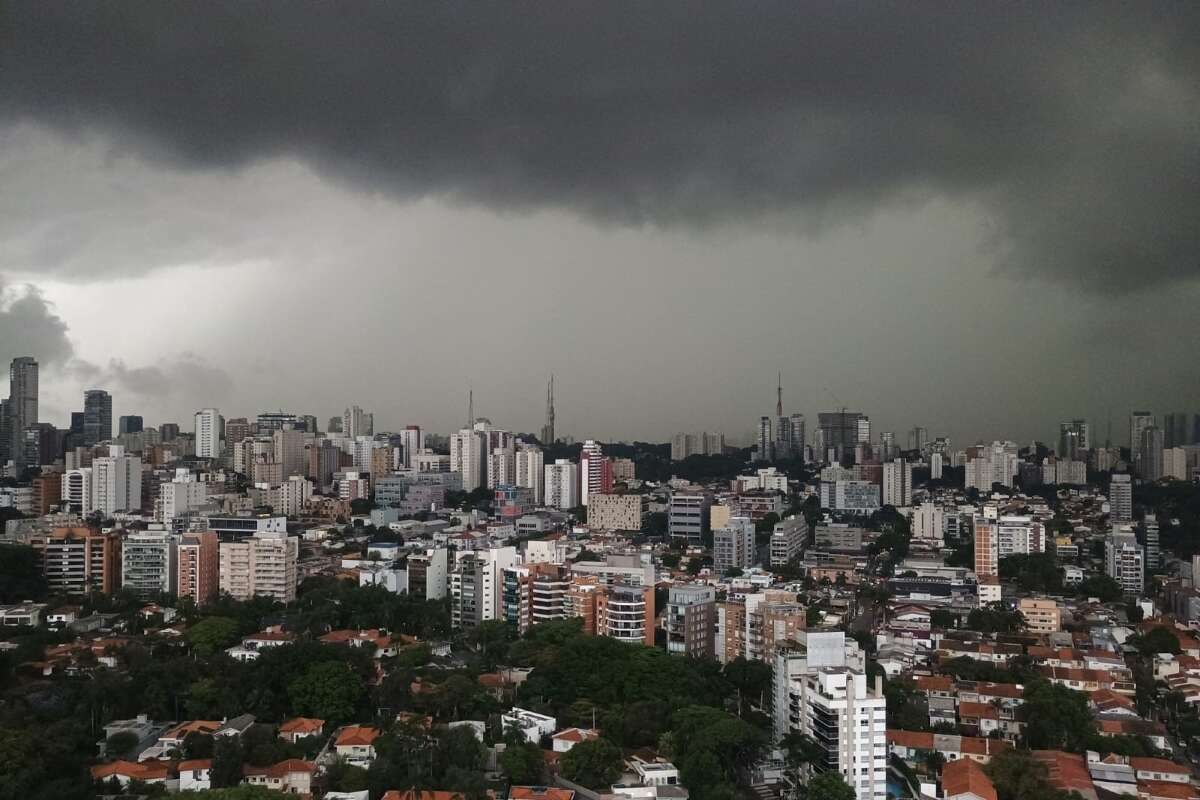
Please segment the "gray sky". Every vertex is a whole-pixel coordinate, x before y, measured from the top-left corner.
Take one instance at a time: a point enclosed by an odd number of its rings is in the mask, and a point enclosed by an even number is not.
[[[466,418],[466,387],[474,386],[477,411],[517,431],[538,429],[548,373],[557,374],[560,429],[578,437],[663,439],[678,429],[715,429],[745,440],[759,414],[773,412],[775,370],[783,370],[786,409],[810,414],[842,404],[869,412],[878,431],[922,425],[964,443],[980,437],[1051,438],[1058,418],[1085,414],[1122,444],[1129,408],[1200,411],[1200,280],[1200,5],[1183,3],[1017,5],[687,4],[555,3],[515,11],[504,4],[310,5],[14,3],[0,40],[0,359],[31,352],[43,361],[43,417],[61,425],[87,385],[113,391],[115,412],[185,422],[195,408],[216,404],[230,417],[281,407],[324,418],[353,402],[375,411],[378,426],[449,430]]]

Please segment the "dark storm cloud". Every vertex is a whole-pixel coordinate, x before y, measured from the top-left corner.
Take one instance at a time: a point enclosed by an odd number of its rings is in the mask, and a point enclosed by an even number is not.
[[[896,203],[942,195],[982,204],[994,218],[996,265],[1105,292],[1195,277],[1200,243],[1200,42],[1197,3],[1078,4],[620,3],[464,4],[52,3],[9,3],[0,52],[0,114],[77,129],[100,128],[143,155],[193,169],[231,168],[279,155],[302,157],[326,174],[402,198],[432,195],[501,208],[561,207],[616,224],[689,225],[762,219],[810,232]]]

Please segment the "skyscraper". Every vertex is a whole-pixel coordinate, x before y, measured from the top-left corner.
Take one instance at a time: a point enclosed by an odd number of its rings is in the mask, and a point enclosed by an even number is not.
[[[137,433],[143,431],[144,425],[143,417],[136,415],[125,415],[119,417],[118,428],[118,435],[123,435],[131,433]]]
[[[1109,490],[1110,520],[1114,523],[1129,522],[1133,521],[1132,486],[1129,474],[1117,474],[1111,475]]]
[[[804,414],[798,413],[793,413],[790,418],[791,424],[791,454],[793,458],[804,459],[805,455],[806,439],[806,420]]]
[[[221,427],[222,419],[218,408],[207,408],[199,411],[194,415],[195,455],[200,458],[219,458],[222,452]]]
[[[541,441],[543,445],[548,445],[552,444],[556,441],[555,424],[554,391],[554,377],[552,373],[547,387],[546,408],[546,420],[541,432]]]
[[[883,464],[883,504],[895,507],[907,507],[912,505],[912,478],[913,466],[904,459],[897,459]]]
[[[1138,475],[1147,481],[1155,481],[1163,478],[1163,463],[1164,437],[1162,429],[1150,424],[1141,430],[1136,462]]]
[[[112,439],[112,397],[107,391],[95,389],[85,391],[84,396],[83,425],[83,446],[92,447],[99,443]]]
[[[1142,440],[1141,433],[1146,428],[1155,425],[1155,417],[1150,411],[1133,411],[1130,416],[1130,432],[1129,437],[1131,457],[1136,463],[1137,455]]]
[[[827,457],[827,453],[832,449],[836,461],[844,460],[848,455],[853,453],[856,445],[861,442],[870,442],[870,424],[866,416],[860,412],[843,411],[833,412],[822,412],[818,414],[818,424],[822,448],[825,452],[821,454],[821,460]]]
[[[465,428],[450,436],[450,471],[461,473],[463,490],[469,492],[484,486],[486,475],[485,459],[487,451],[487,433],[470,428]]]
[[[764,415],[759,421],[757,441],[757,448],[755,456],[755,460],[765,462],[773,460],[773,448],[774,444],[772,436],[772,425],[770,417]]]
[[[1191,443],[1189,426],[1190,415],[1186,413],[1166,413],[1164,417],[1163,425],[1164,445],[1167,448],[1180,447]]]
[[[10,366],[10,395],[8,405],[9,427],[9,456],[19,467],[25,465],[25,453],[24,440],[26,427],[38,424],[38,363],[33,357],[24,356],[13,359]]]
[[[373,436],[373,414],[366,412],[356,405],[346,409],[343,414],[342,433],[352,439],[362,436]]]
[[[1060,423],[1058,453],[1060,457],[1072,460],[1080,460],[1082,452],[1091,449],[1090,434],[1090,427],[1085,419],[1074,419]]]
[[[588,505],[588,499],[591,494],[603,494],[611,492],[613,483],[611,465],[610,461],[604,456],[601,445],[593,440],[587,440],[584,444],[581,452],[580,471],[581,486],[580,495],[582,505]]]

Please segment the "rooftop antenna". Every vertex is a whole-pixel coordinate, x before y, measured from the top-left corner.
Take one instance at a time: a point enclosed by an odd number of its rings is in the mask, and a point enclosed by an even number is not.
[[[781,370],[778,375],[777,388],[777,399],[776,414],[777,418],[783,418],[782,391],[782,383]]]

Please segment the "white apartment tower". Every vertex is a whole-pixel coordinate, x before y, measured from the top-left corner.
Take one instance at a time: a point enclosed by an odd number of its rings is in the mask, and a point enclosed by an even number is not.
[[[515,454],[515,484],[520,487],[532,489],[534,502],[539,505],[543,504],[545,475],[543,451],[534,444],[522,444]]]
[[[220,571],[219,576],[220,591],[240,600],[246,600],[258,595],[268,596],[287,604],[295,600],[297,584],[297,564],[299,556],[299,539],[282,532],[260,531],[253,536],[237,541],[221,542],[219,548]]]
[[[450,436],[450,471],[462,474],[463,491],[469,492],[484,486],[486,475],[485,452],[486,433],[469,428],[465,428]]]
[[[125,455],[123,446],[109,445],[109,456],[94,458],[91,470],[91,510],[98,511],[105,516],[112,516],[115,512],[137,510],[141,508],[141,463],[140,458]]]
[[[565,459],[557,459],[554,464],[546,465],[544,471],[544,488],[545,494],[544,505],[564,510],[575,508],[580,505],[579,488],[579,465]]]
[[[122,587],[131,590],[141,597],[149,597],[159,594],[176,594],[178,587],[178,538],[165,530],[150,530],[127,534],[122,540]]]
[[[897,459],[886,463],[883,467],[883,504],[895,507],[907,507],[912,505],[912,481],[913,465],[904,459]]]
[[[199,458],[215,459],[220,457],[222,450],[221,430],[222,418],[218,408],[206,408],[194,413],[195,455]]]
[[[717,576],[724,576],[731,568],[746,569],[754,565],[756,556],[755,539],[755,523],[750,517],[738,516],[729,519],[727,527],[713,530],[713,569]]]

